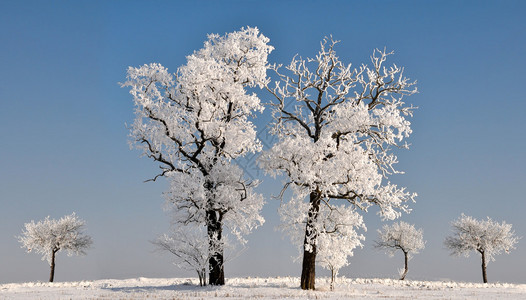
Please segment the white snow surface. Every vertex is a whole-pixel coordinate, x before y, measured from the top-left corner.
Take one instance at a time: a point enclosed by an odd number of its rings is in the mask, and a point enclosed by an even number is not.
[[[179,278],[163,278],[159,279],[141,278],[118,280],[111,279],[92,281],[43,283],[45,282],[13,283],[0,285],[0,299],[157,299],[290,299],[446,299],[526,299],[526,284],[491,283],[487,284],[438,281],[419,281],[387,279],[356,279],[338,278],[334,291],[328,290],[330,278],[317,278],[317,291],[304,291],[299,288],[299,278],[293,277],[251,278],[231,278],[226,280],[226,285],[221,287],[213,286],[199,287],[197,279]]]

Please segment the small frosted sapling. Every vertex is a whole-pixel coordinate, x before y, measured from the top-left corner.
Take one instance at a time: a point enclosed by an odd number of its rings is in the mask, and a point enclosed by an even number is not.
[[[423,229],[416,229],[414,226],[402,221],[391,225],[384,225],[382,229],[378,231],[379,236],[377,241],[375,241],[375,248],[383,250],[392,257],[400,249],[404,255],[404,268],[400,275],[400,280],[404,280],[408,270],[408,262],[414,254],[418,254],[420,250],[425,249],[425,242],[423,239]]]
[[[317,244],[317,261],[323,268],[328,269],[331,273],[331,280],[330,289],[334,290],[335,281],[340,269],[345,266],[349,265],[349,257],[353,256],[353,252],[356,247],[362,247],[362,241],[366,238],[362,235],[357,233],[358,228],[366,230],[362,216],[357,213],[352,211],[352,208],[341,205],[342,206],[335,206],[332,210],[328,210],[326,206],[323,206],[320,211],[320,219],[324,221],[318,229]]]
[[[165,251],[174,255],[175,259],[174,263],[177,267],[198,272],[200,286],[206,286],[206,270],[210,256],[210,254],[206,229],[204,226],[183,226],[180,228],[174,229],[168,234],[163,234],[151,243],[157,246],[158,251]]]
[[[472,217],[462,214],[460,218],[452,222],[453,231],[453,235],[446,237],[444,244],[450,250],[452,255],[460,256],[461,255],[468,257],[472,251],[476,251],[480,253],[482,262],[482,272],[483,282],[488,283],[486,271],[488,262],[495,260],[494,256],[503,253],[501,252],[509,253],[515,246],[519,239],[512,230],[512,225],[504,222],[500,223],[494,221],[488,217],[486,220],[477,220]]]
[[[43,220],[36,223],[33,221],[25,224],[25,229],[17,239],[22,243],[22,248],[26,248],[28,252],[36,252],[42,255],[42,260],[47,260],[50,265],[50,274],[49,281],[53,283],[55,268],[55,260],[57,252],[63,250],[67,251],[69,256],[74,254],[79,255],[86,255],[85,250],[91,246],[92,242],[91,237],[83,233],[85,222],[73,214],[65,216],[58,220],[52,219],[48,216]]]

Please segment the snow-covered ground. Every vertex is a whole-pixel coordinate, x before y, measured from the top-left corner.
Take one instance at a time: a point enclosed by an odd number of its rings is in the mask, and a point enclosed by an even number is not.
[[[281,278],[235,278],[227,279],[227,285],[220,287],[198,287],[196,279],[183,279],[179,278],[165,279],[158,279],[142,278],[122,280],[107,280],[72,282],[42,283],[21,283],[0,285],[0,299],[178,299],[258,299],[262,300],[271,299],[515,299],[526,299],[526,284],[508,284],[504,283],[484,284],[430,281],[403,281],[388,279],[351,279],[339,278],[335,291],[328,291],[328,279],[324,278],[317,279],[318,291],[303,291],[298,288],[300,279],[288,277]]]

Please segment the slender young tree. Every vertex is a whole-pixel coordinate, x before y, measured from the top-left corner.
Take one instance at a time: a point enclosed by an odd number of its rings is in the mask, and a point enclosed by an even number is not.
[[[377,241],[375,241],[375,248],[381,249],[383,250],[392,257],[400,249],[404,255],[404,269],[400,276],[400,280],[404,280],[408,271],[408,262],[414,254],[418,254],[420,250],[425,249],[425,242],[423,239],[423,229],[417,229],[412,225],[405,222],[400,222],[390,225],[384,225],[382,230],[378,230],[379,237]]]
[[[304,59],[296,56],[286,68],[286,74],[280,72],[280,66],[273,67],[280,79],[273,87],[266,87],[276,100],[273,104],[274,124],[271,132],[278,137],[278,142],[260,157],[260,165],[272,175],[286,175],[288,179],[283,188],[293,187],[294,196],[291,201],[295,205],[281,206],[298,212],[283,214],[282,220],[284,224],[296,224],[288,227],[291,235],[303,248],[301,289],[315,289],[315,267],[320,221],[320,210],[325,206],[330,210],[335,204],[342,203],[351,207],[365,210],[372,205],[378,206],[382,217],[392,219],[398,217],[401,211],[407,211],[406,201],[411,200],[416,196],[386,181],[389,174],[398,173],[393,167],[397,160],[390,147],[408,148],[403,141],[411,132],[410,123],[406,118],[412,114],[413,107],[404,105],[403,98],[416,93],[415,83],[403,76],[403,69],[395,65],[386,68],[385,61],[391,53],[375,50],[371,58],[372,66],[362,65],[356,69],[344,64],[336,55],[334,48],[337,42],[330,38],[325,38],[321,44],[321,49],[315,58]],[[303,238],[298,241],[296,231],[303,232]],[[297,219],[288,219],[289,214]],[[306,198],[308,203],[300,204]]]
[[[19,242],[22,243],[22,248],[26,248],[28,252],[36,252],[42,255],[42,260],[47,260],[50,265],[50,270],[49,283],[54,281],[56,255],[60,250],[65,250],[69,256],[74,254],[79,255],[86,255],[85,251],[92,245],[92,238],[82,232],[86,223],[73,213],[70,215],[65,216],[58,220],[47,218],[36,223],[33,221],[25,224],[25,229],[18,238]]]
[[[221,36],[213,34],[209,36],[202,49],[187,57],[187,63],[178,69],[177,74],[170,74],[161,64],[152,64],[128,69],[127,81],[122,85],[129,87],[134,99],[136,118],[131,130],[131,136],[135,145],[148,157],[160,164],[161,172],[151,180],[164,176],[170,180],[170,190],[164,194],[174,209],[176,222],[183,224],[196,223],[206,226],[210,253],[209,264],[209,284],[224,285],[224,268],[223,239],[225,226],[244,244],[243,236],[264,222],[260,214],[263,203],[262,195],[254,193],[253,188],[258,183],[245,180],[243,171],[231,160],[246,154],[260,151],[261,146],[250,118],[257,112],[261,112],[263,108],[257,95],[247,92],[247,88],[264,87],[267,83],[267,57],[273,48],[266,43],[270,40],[258,32],[258,28],[247,28]]]
[[[335,281],[340,269],[345,266],[349,265],[349,257],[353,256],[353,252],[356,247],[363,247],[362,241],[366,238],[355,231],[358,229],[366,230],[362,216],[354,211],[350,211],[348,207],[341,205],[333,207],[329,211],[327,206],[321,206],[320,211],[319,219],[324,221],[317,230],[319,233],[317,239],[317,258],[318,262],[323,268],[328,269],[331,273],[331,280],[330,289],[334,290]]]
[[[196,271],[198,275],[200,286],[206,286],[206,271],[210,255],[206,231],[203,226],[183,226],[183,228],[179,228],[171,231],[170,234],[164,234],[160,236],[155,240],[151,242],[157,246],[157,250],[169,252],[175,256],[175,260],[174,264],[179,267],[184,269]]]
[[[446,237],[444,244],[450,250],[452,255],[460,256],[461,255],[468,257],[472,251],[480,252],[482,264],[482,276],[484,284],[488,282],[486,270],[488,262],[495,260],[494,256],[503,253],[501,252],[509,253],[515,246],[519,239],[512,230],[512,225],[504,222],[500,223],[494,221],[488,217],[486,220],[477,220],[472,217],[462,214],[460,218],[451,223],[454,232],[452,236]]]

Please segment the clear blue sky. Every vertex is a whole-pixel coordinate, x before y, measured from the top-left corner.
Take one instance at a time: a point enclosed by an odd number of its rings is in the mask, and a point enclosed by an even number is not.
[[[411,150],[399,152],[399,168],[407,173],[391,180],[419,194],[412,213],[401,218],[424,229],[427,248],[410,262],[409,279],[448,279],[480,282],[480,259],[474,254],[470,259],[450,257],[442,242],[450,232],[449,222],[464,213],[479,218],[489,217],[512,224],[518,235],[526,236],[525,200],[526,166],[525,84],[526,80],[526,1],[116,1],[0,1],[0,283],[45,280],[50,267],[36,254],[26,254],[15,238],[21,231],[24,223],[49,216],[58,218],[73,211],[88,222],[87,231],[94,239],[94,246],[85,257],[57,256],[56,281],[109,278],[196,276],[172,266],[170,256],[157,253],[148,241],[168,230],[170,219],[162,210],[165,182],[142,183],[157,172],[157,166],[128,147],[126,124],[134,119],[131,96],[117,84],[124,81],[127,67],[158,61],[173,71],[185,61],[185,56],[200,48],[208,33],[225,33],[247,26],[258,26],[276,48],[270,57],[271,62],[288,63],[293,55],[311,56],[318,50],[320,39],[329,34],[342,41],[337,51],[342,60],[359,64],[366,62],[374,47],[395,50],[394,62],[405,67],[407,76],[418,81],[420,93],[407,99],[419,108],[412,120],[414,133],[410,139]],[[250,236],[247,250],[226,265],[226,276],[300,276],[300,265],[291,261],[296,249],[273,228],[279,223],[276,211],[279,203],[269,196],[278,193],[280,183],[251,170],[251,174],[265,180],[260,189],[268,202],[262,213],[268,222]],[[341,270],[341,274],[350,277],[395,277],[403,262],[401,255],[390,258],[370,246],[383,222],[371,211],[365,218],[368,229],[364,248],[356,250],[350,266]],[[488,267],[488,280],[526,283],[526,242],[523,238],[512,254],[499,256]],[[256,123],[262,131],[270,116],[265,113]],[[271,100],[268,94],[260,92],[261,99]]]

